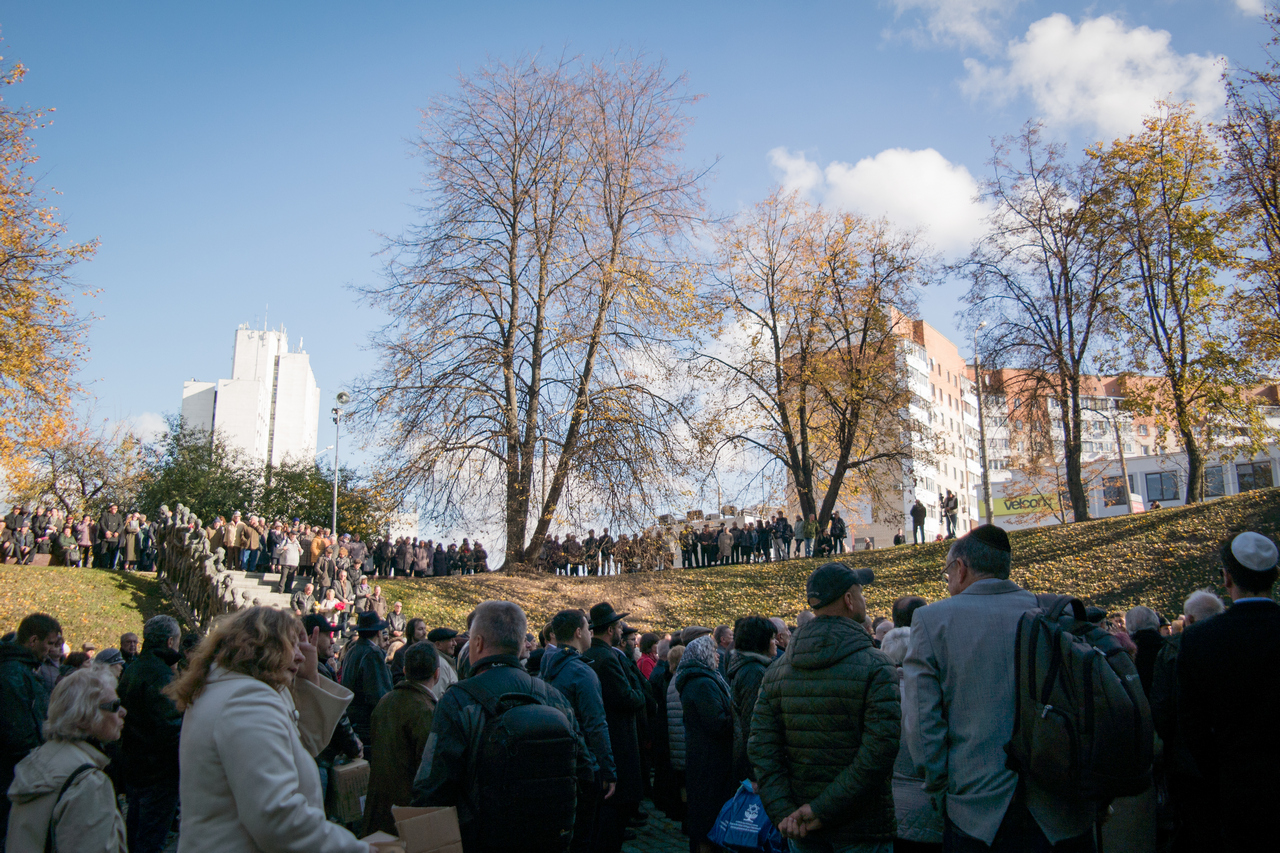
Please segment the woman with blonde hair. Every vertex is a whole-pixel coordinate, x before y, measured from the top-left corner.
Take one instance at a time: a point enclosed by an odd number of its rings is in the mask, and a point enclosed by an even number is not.
[[[117,807],[113,785],[104,770],[109,760],[98,746],[120,739],[125,711],[116,695],[116,680],[108,668],[78,669],[62,679],[52,693],[43,730],[45,742],[16,765],[14,781],[7,792],[12,804],[6,838],[6,849],[13,852],[55,850],[59,853],[126,853],[125,823]]]
[[[251,607],[221,618],[194,652],[188,669],[164,690],[184,713],[180,750],[180,794],[182,806],[178,853],[213,853],[370,853],[372,847],[325,818],[321,785],[314,756],[324,748],[353,694],[318,674],[314,632],[308,639],[298,618],[289,612],[266,607]]]

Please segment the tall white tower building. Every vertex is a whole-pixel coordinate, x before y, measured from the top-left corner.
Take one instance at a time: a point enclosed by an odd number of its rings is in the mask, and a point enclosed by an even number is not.
[[[236,332],[231,378],[210,382],[184,381],[181,415],[188,426],[221,432],[232,445],[240,447],[257,463],[276,465],[287,459],[310,461],[316,454],[319,406],[319,391],[306,353],[302,350],[290,351],[286,332],[283,326],[278,330],[253,330],[242,324]]]

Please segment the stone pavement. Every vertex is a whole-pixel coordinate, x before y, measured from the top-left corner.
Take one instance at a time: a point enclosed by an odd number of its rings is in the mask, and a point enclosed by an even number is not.
[[[681,830],[680,822],[671,820],[650,801],[646,800],[643,804],[643,809],[648,815],[648,820],[645,826],[636,831],[636,839],[625,842],[622,849],[623,853],[687,853],[689,846],[688,840]]]

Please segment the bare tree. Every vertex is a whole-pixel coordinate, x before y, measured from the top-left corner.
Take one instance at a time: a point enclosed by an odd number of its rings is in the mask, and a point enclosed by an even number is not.
[[[382,437],[385,466],[403,489],[419,493],[438,520],[456,520],[491,506],[490,496],[499,490],[508,562],[533,560],[566,493],[597,500],[609,516],[631,518],[653,509],[676,463],[678,428],[687,406],[667,374],[668,348],[678,347],[692,291],[686,262],[688,228],[700,218],[699,177],[677,165],[688,120],[685,80],[640,57],[617,55],[598,65],[566,60],[545,65],[532,58],[483,68],[427,111],[419,149],[428,166],[423,222],[392,245],[386,286],[365,291],[366,300],[392,318],[375,340],[381,366],[362,382],[358,413]]]
[[[909,335],[915,290],[928,269],[929,257],[914,234],[897,231],[884,222],[814,208],[777,189],[767,199],[723,227],[719,235],[720,266],[711,301],[726,303],[729,315],[716,347],[700,354],[724,393],[713,411],[711,431],[722,435],[714,449],[749,448],[780,461],[791,477],[802,513],[826,524],[842,491],[855,473],[898,465],[900,483],[902,462],[921,455],[912,438],[925,430],[909,416],[910,391],[900,361],[900,339]],[[861,483],[865,488],[879,479],[870,476]]]
[[[1006,392],[1026,400],[1053,400],[1057,406],[1063,434],[1065,481],[1075,521],[1089,519],[1088,495],[1082,469],[1082,380],[1094,370],[1095,355],[1105,337],[1108,309],[1123,278],[1125,252],[1116,237],[1115,229],[1098,214],[1107,189],[1094,162],[1068,163],[1061,146],[1045,143],[1039,123],[1028,123],[1020,134],[997,145],[992,161],[993,176],[985,182],[983,197],[993,205],[988,233],[957,268],[971,279],[966,316],[973,325],[982,320],[992,327],[982,342],[982,364],[1019,369]],[[1055,456],[1051,443],[1045,450]]]
[[[65,426],[49,431],[40,445],[7,471],[10,488],[17,499],[33,503],[55,502],[69,516],[103,511],[112,502],[128,508],[138,496],[143,474],[142,442],[123,424],[103,422],[100,426]]]

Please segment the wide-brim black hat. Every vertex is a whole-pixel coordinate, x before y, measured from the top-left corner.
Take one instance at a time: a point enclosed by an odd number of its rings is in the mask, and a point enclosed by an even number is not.
[[[597,631],[609,626],[627,616],[630,612],[616,613],[609,602],[602,602],[591,607],[589,614],[591,631]]]
[[[381,619],[375,611],[366,611],[361,613],[357,621],[356,630],[359,632],[369,632],[380,631],[387,628],[387,622]]]

